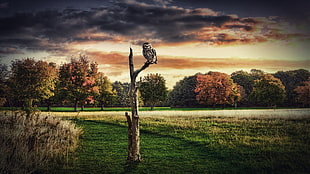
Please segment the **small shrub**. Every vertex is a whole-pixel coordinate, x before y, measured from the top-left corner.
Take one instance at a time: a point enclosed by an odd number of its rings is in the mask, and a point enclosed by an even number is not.
[[[0,112],[0,173],[32,173],[46,166],[48,162],[55,161],[64,160],[68,157],[68,153],[73,151],[77,146],[79,137],[82,133],[81,129],[76,127],[73,123],[67,120],[62,120],[61,118],[48,115],[44,115],[37,112],[33,113],[29,116],[23,111],[8,112]]]

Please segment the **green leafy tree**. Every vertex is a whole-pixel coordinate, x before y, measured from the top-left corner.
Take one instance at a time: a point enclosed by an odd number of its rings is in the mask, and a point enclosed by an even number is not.
[[[218,104],[223,106],[224,108],[226,104],[230,104],[232,105],[237,103],[241,98],[238,85],[234,83],[230,76],[224,73],[216,72],[210,72],[206,74],[197,75],[197,84],[195,90],[197,94],[196,99],[197,99],[199,103],[204,104],[210,105],[214,107]]]
[[[244,95],[243,93],[241,103],[246,105],[247,103],[248,105],[248,96],[251,92],[253,88],[255,77],[249,73],[245,71],[236,71],[231,74],[231,79],[233,79],[233,82],[236,83],[241,86],[244,90]]]
[[[250,72],[242,71],[244,70],[234,72],[231,74],[231,78],[232,78],[234,83],[236,83],[241,86],[240,91],[241,95],[242,93],[242,98],[240,102],[240,104],[245,105],[249,105],[250,103],[249,96],[253,89],[254,84],[254,80],[260,79],[260,78],[264,73],[265,75],[264,71],[256,69],[251,69]]]
[[[173,88],[171,92],[169,94],[169,102],[172,107],[195,107],[199,106],[199,104],[196,99],[196,94],[194,91],[196,87],[197,83],[196,76],[198,75],[194,75],[192,76],[186,77],[178,82],[176,84]]]
[[[261,104],[271,106],[277,106],[275,105],[280,104],[284,101],[285,97],[285,88],[280,79],[276,78],[273,76],[269,74],[263,74],[260,79],[254,81],[254,85],[253,90],[249,96],[252,101],[257,104]]]
[[[296,90],[295,92],[296,87],[304,84],[302,83],[308,80],[307,79],[310,77],[310,72],[307,70],[301,69],[297,69],[299,70],[283,71],[279,71],[274,74],[274,77],[280,79],[285,87],[286,91],[286,98],[285,102],[284,102],[286,106],[297,106],[298,102],[298,95]]]
[[[90,63],[87,57],[88,56],[80,55],[79,59],[72,58],[70,63],[64,64],[60,67],[59,74],[59,81],[60,79],[59,88],[60,88],[58,92],[60,96],[58,98],[69,101],[74,104],[74,110],[77,111],[78,104],[81,103],[81,110],[84,110],[84,106],[86,102],[94,101],[93,92],[95,85],[95,77],[98,72],[97,63]]]
[[[102,111],[103,109],[104,111],[104,105],[106,105],[110,104],[110,105],[114,103],[116,99],[116,91],[113,91],[112,88],[112,84],[110,80],[109,80],[107,76],[106,76],[101,72],[99,72],[96,78],[95,91],[96,94],[95,95],[96,97],[95,98],[99,103]]]
[[[149,74],[143,78],[143,79],[140,85],[140,89],[141,97],[144,103],[151,106],[151,110],[153,110],[156,105],[161,103],[165,101],[167,98],[168,92],[165,82],[166,84],[164,77],[157,73],[155,74]]]
[[[44,100],[49,98],[54,95],[55,84],[58,76],[55,63],[48,63],[44,61],[36,61],[30,58],[25,59],[13,61],[11,67],[11,72],[9,82],[10,91],[11,95],[24,103],[24,109],[30,111],[33,107],[33,101]]]
[[[116,92],[116,98],[114,99],[114,103],[112,103],[116,106],[119,106],[126,107],[130,106],[130,102],[129,95],[130,84],[126,82],[124,83],[123,83],[119,81],[115,81],[112,85],[112,91]],[[140,95],[138,97],[140,107],[141,106],[143,105],[143,102]]]
[[[310,104],[310,76],[307,81],[304,82],[301,86],[297,86],[295,90],[293,90],[297,93],[298,97],[297,95],[297,101],[303,104],[305,106],[303,107],[308,106],[309,108]]]
[[[115,81],[112,85],[112,91],[116,91],[117,96],[116,99],[115,104],[118,106],[126,106],[126,107],[130,105],[129,94],[128,96],[129,92],[129,88],[130,84],[128,83],[124,83],[117,81]]]
[[[265,74],[265,72],[261,70],[257,69],[251,69],[250,72],[250,74],[255,80],[260,78],[261,76]]]

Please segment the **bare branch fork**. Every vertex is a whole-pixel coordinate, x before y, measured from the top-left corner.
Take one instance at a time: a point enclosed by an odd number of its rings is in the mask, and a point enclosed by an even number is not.
[[[129,64],[130,72],[131,81],[133,80],[135,81],[137,76],[138,76],[139,73],[147,68],[151,63],[147,61],[141,68],[135,71],[134,70],[133,57],[132,48],[130,48],[129,60]]]
[[[141,161],[140,148],[140,138],[139,123],[138,104],[139,104],[138,100],[138,96],[137,94],[139,85],[136,83],[136,79],[139,73],[147,68],[148,68],[151,63],[147,61],[144,64],[141,68],[134,71],[134,67],[133,58],[132,48],[130,48],[129,61],[130,76],[131,80],[129,95],[130,99],[131,109],[132,114],[130,118],[130,116],[126,111],[125,115],[127,120],[128,126],[128,155],[127,160],[132,161]]]

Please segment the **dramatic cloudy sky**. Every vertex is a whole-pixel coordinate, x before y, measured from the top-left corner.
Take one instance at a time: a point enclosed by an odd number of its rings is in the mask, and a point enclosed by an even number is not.
[[[125,82],[129,81],[128,68],[128,55],[130,45],[134,50],[136,68],[140,67],[145,60],[141,54],[141,43],[148,41],[157,49],[159,61],[157,65],[152,65],[140,75],[144,76],[150,73],[160,73],[166,78],[168,87],[172,88],[176,81],[199,72],[217,71],[224,72],[229,74],[238,70],[244,70],[248,71],[253,68],[260,69],[270,73],[282,70],[292,70],[302,68],[310,70],[310,0],[261,0],[257,1],[241,0],[141,0],[52,0],[0,0],[0,53],[1,63],[10,64],[11,60],[30,57],[60,64],[69,61],[72,56],[76,57],[80,54],[84,54],[99,64],[100,69],[113,81],[119,80]]]

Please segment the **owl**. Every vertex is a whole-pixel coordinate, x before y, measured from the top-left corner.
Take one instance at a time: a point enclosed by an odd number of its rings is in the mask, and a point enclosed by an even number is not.
[[[150,43],[146,42],[147,43],[144,43],[142,47],[143,49],[143,55],[145,58],[146,60],[147,58],[147,62],[151,64],[157,64],[157,58],[156,51],[152,46]]]

